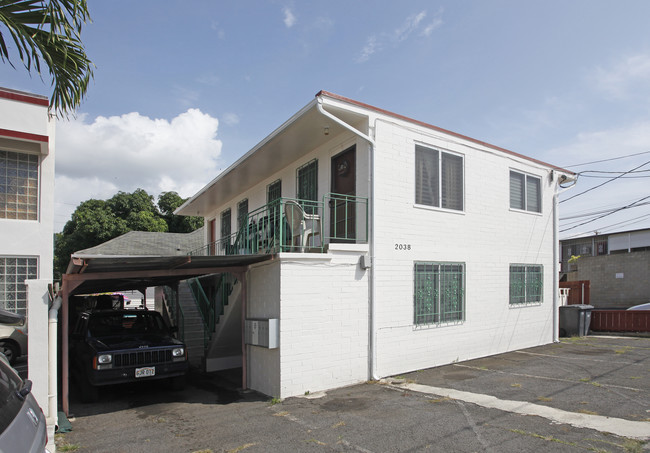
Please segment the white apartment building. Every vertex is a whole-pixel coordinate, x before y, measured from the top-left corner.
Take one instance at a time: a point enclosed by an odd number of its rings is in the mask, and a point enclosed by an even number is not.
[[[266,394],[283,398],[425,368],[550,343],[557,336],[558,186],[574,177],[569,171],[465,136],[321,90],[312,101],[180,207],[176,213],[205,217],[205,247],[195,255],[240,256],[263,253],[269,259],[246,267],[245,276],[227,293],[228,305],[240,315],[232,318],[236,336],[214,335],[223,342],[246,338],[240,352],[246,386]],[[213,350],[229,349],[223,343]]]

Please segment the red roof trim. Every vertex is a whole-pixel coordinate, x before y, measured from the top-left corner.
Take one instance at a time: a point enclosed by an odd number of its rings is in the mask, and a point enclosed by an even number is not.
[[[3,98],[17,101],[27,103],[49,107],[49,100],[45,97],[17,91],[10,90],[4,89],[0,89],[0,98]]]
[[[504,148],[494,145],[457,133],[420,121],[382,109],[357,101],[329,92],[322,90],[316,94],[316,97],[325,96],[345,102],[389,116],[412,123],[469,141],[521,158],[564,172],[571,174],[575,174],[573,172],[537,159],[526,156]]]
[[[45,143],[49,143],[49,137],[47,136],[36,134],[27,133],[18,131],[3,129],[0,128],[0,136],[16,138],[26,140],[36,141]]]

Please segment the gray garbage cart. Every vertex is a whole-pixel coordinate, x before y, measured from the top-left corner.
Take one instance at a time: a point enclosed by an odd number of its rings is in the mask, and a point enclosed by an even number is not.
[[[574,304],[570,305],[560,306],[559,317],[559,334],[564,337],[569,336],[587,336],[589,330],[591,318],[591,311],[595,308],[591,305],[583,304]]]

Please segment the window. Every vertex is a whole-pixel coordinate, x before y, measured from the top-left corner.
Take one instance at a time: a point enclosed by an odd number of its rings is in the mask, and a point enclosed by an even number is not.
[[[531,303],[539,303],[543,302],[543,266],[539,265],[515,264],[510,264],[510,291],[509,302],[511,305]]]
[[[267,205],[278,199],[281,198],[281,181],[282,180],[278,179],[267,186]]]
[[[0,218],[26,220],[37,220],[38,212],[38,178],[39,156],[35,155],[0,150]]]
[[[248,199],[244,199],[238,203],[238,209],[237,218],[238,230],[245,226],[248,220],[247,221],[248,211]]]
[[[231,209],[229,208],[221,213],[221,240],[231,235]]]
[[[465,263],[458,263],[415,262],[414,267],[414,324],[420,325],[434,324],[463,321],[465,316]]]
[[[0,307],[8,311],[25,315],[27,314],[27,289],[24,281],[28,279],[34,279],[38,278],[38,258],[0,257]]]
[[[541,213],[541,178],[510,170],[510,208],[534,212]]]
[[[296,191],[298,199],[303,200],[316,201],[318,194],[318,161],[315,159],[297,169],[297,189]],[[312,214],[318,210],[314,204],[305,204],[304,208],[307,213]]]
[[[416,145],[416,204],[431,206],[460,211],[464,210],[464,199],[463,188],[464,184],[463,165],[463,157],[461,156],[418,145]]]

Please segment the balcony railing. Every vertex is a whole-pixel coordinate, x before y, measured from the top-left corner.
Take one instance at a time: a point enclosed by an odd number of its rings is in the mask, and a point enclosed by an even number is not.
[[[320,253],[324,251],[326,245],[333,242],[354,243],[367,243],[368,229],[368,198],[328,193],[324,196],[322,201],[316,201],[286,198],[281,198],[248,213],[241,228],[237,232],[190,252],[191,255],[235,255],[268,254],[283,252],[305,252]]]

